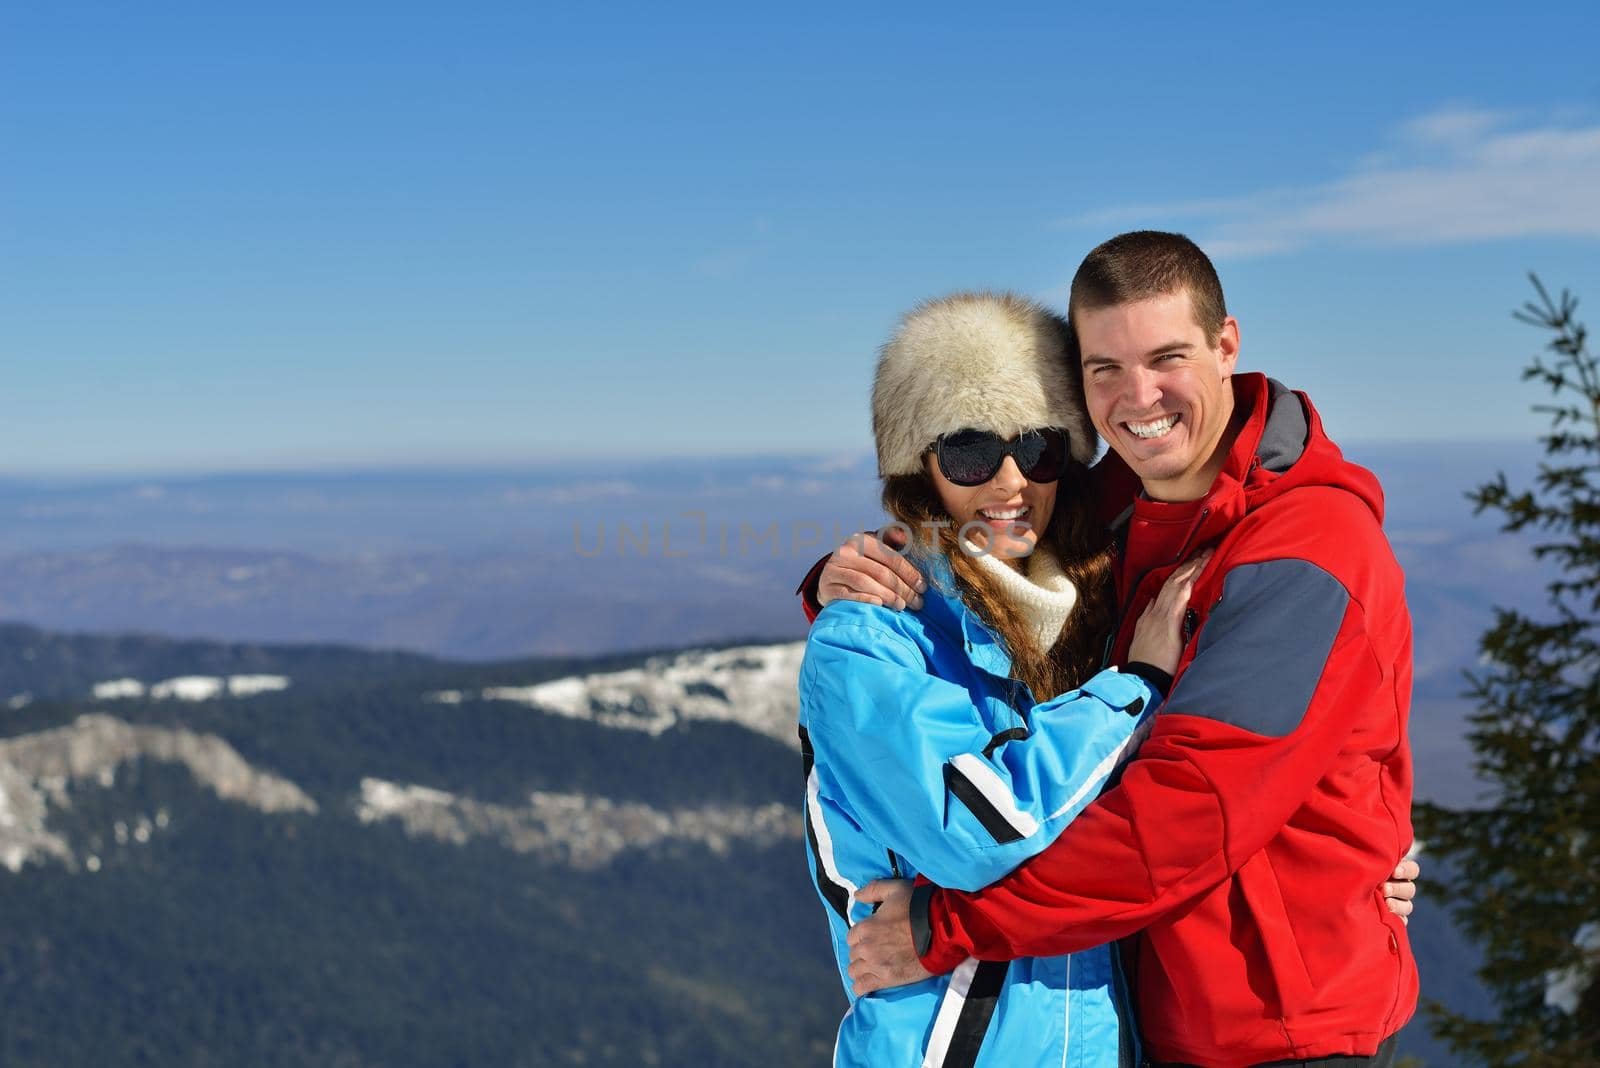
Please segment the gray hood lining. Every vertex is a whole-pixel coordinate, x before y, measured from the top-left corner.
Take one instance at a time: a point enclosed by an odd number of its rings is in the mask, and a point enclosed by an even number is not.
[[[1269,378],[1269,410],[1261,438],[1256,451],[1262,467],[1269,472],[1280,474],[1288,470],[1304,453],[1309,437],[1309,422],[1303,405],[1299,397],[1280,382]]]

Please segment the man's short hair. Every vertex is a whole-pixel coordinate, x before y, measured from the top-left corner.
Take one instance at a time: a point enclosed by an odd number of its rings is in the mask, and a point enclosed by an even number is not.
[[[1208,344],[1215,345],[1227,314],[1222,288],[1213,264],[1201,249],[1184,234],[1145,230],[1123,233],[1099,245],[1086,256],[1072,280],[1069,303],[1069,320],[1081,311],[1098,309],[1188,290],[1197,324],[1205,331]]]

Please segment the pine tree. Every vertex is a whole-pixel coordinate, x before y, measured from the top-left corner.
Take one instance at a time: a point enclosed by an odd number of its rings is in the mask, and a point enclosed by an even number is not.
[[[1514,315],[1552,335],[1546,353],[1535,357],[1522,376],[1549,387],[1553,400],[1534,409],[1549,418],[1550,430],[1540,438],[1545,455],[1531,489],[1512,489],[1503,473],[1469,493],[1477,513],[1498,513],[1503,533],[1533,532],[1533,555],[1556,566],[1543,619],[1497,608],[1494,623],[1480,638],[1480,668],[1469,674],[1468,696],[1478,705],[1469,735],[1479,776],[1494,788],[1486,807],[1455,811],[1432,805],[1419,805],[1418,825],[1430,853],[1444,859],[1455,874],[1442,889],[1463,929],[1484,949],[1482,976],[1497,1004],[1498,1017],[1477,1021],[1430,1003],[1431,1027],[1460,1054],[1492,1066],[1600,1065],[1600,823],[1600,435],[1600,361],[1590,352],[1584,326],[1573,318],[1577,301],[1565,291],[1555,301],[1534,276],[1538,296]]]

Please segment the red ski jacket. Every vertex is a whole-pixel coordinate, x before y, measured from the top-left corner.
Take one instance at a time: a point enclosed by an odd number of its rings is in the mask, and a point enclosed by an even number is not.
[[[1122,616],[1113,659],[1124,661],[1136,617],[1177,564],[1207,546],[1217,549],[1191,597],[1187,646],[1151,735],[1115,786],[1081,814],[1052,846],[998,882],[974,893],[919,888],[911,917],[929,970],[946,973],[968,956],[997,960],[1066,953],[1122,938],[1146,1050],[1155,1061],[1224,1066],[1374,1052],[1414,1011],[1419,983],[1404,924],[1386,909],[1380,886],[1411,843],[1412,768],[1406,734],[1411,680],[1411,632],[1400,569],[1381,530],[1382,495],[1374,475],[1342,458],[1306,397],[1255,374],[1234,376],[1236,406],[1248,415],[1220,475],[1202,500],[1176,504],[1137,499],[1120,519],[1125,543],[1119,578]],[[1136,484],[1115,455],[1101,463],[1105,491]]]

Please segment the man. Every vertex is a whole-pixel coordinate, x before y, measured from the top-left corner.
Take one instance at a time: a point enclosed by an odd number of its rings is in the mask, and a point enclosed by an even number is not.
[[[1121,663],[1138,614],[1174,568],[1203,548],[1216,550],[1190,601],[1191,636],[1151,735],[1121,778],[1045,851],[990,887],[969,894],[884,880],[861,891],[880,911],[851,930],[852,978],[861,994],[953,969],[969,957],[991,960],[1071,952],[1120,938],[1148,1056],[1159,1065],[1392,1064],[1395,1034],[1415,1010],[1418,979],[1402,919],[1386,908],[1381,884],[1410,845],[1411,760],[1406,736],[1411,670],[1410,628],[1401,573],[1381,529],[1382,493],[1372,474],[1343,460],[1307,399],[1258,374],[1235,374],[1240,335],[1209,259],[1183,236],[1145,231],[1120,235],[1091,252],[1074,278],[1069,306],[1092,420],[1113,451],[1097,468],[1103,495],[1126,507],[1116,521],[1120,623],[1110,656]],[[820,577],[819,593],[902,606],[916,601],[914,569],[877,545],[835,555]]]

